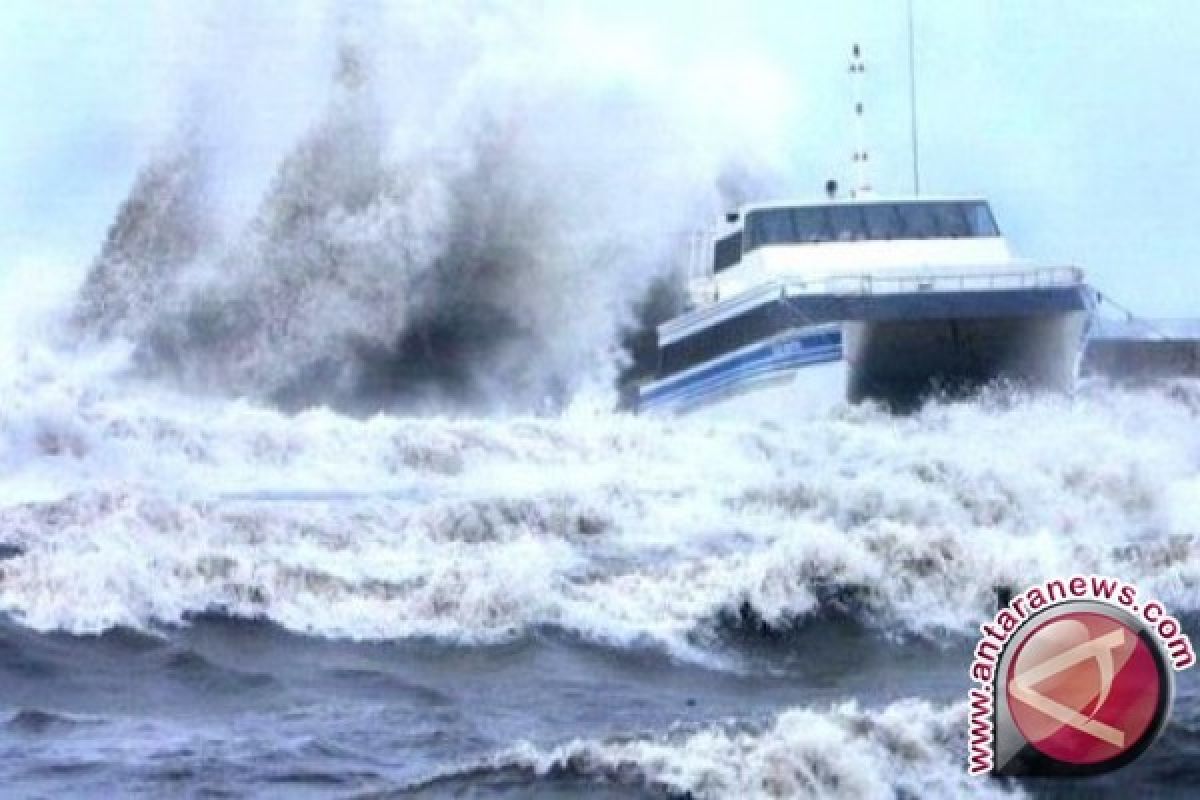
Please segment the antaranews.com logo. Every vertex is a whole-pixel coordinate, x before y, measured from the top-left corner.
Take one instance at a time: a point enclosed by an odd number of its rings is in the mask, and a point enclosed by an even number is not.
[[[1150,746],[1167,723],[1174,689],[1173,673],[1194,665],[1195,654],[1177,619],[1169,615],[1160,602],[1140,599],[1136,587],[1110,577],[1077,575],[1069,578],[1050,580],[1019,593],[981,629],[982,636],[975,650],[969,674],[977,686],[969,691],[968,772],[974,775],[1085,776],[1111,771],[1132,762]]]

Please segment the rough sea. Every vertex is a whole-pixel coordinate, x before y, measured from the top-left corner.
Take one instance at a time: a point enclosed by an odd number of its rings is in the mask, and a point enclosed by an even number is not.
[[[899,415],[869,404],[795,413],[786,419],[648,418],[611,411],[629,332],[671,308],[678,229],[772,185],[769,154],[781,140],[751,105],[772,100],[733,91],[715,115],[707,98],[727,66],[698,81],[691,65],[631,59],[611,31],[549,24],[499,6],[366,4],[314,26],[271,25],[271,18],[182,27],[191,54],[176,124],[145,163],[87,269],[5,271],[0,329],[0,795],[15,797],[481,797],[908,798],[982,796],[1193,797],[1200,782],[1200,678],[1180,673],[1173,716],[1161,740],[1130,768],[1078,784],[967,778],[967,668],[977,626],[994,612],[996,586],[1018,587],[1078,572],[1113,575],[1158,598],[1200,638],[1200,383],[1179,379],[1136,390],[1090,380],[1069,396],[994,388]],[[264,27],[275,32],[271,59],[254,46]]]
[[[949,797],[980,793],[1191,794],[1200,775],[1200,694],[1190,672],[1180,673],[1174,719],[1148,757],[1106,779],[1051,786],[969,780],[965,774],[966,689],[973,628],[993,611],[992,589],[1080,571],[1121,576],[1160,598],[1197,634],[1200,569],[1200,387],[1184,383],[1142,392],[1090,386],[1074,397],[1008,396],[932,404],[908,417],[860,406],[779,424],[645,419],[591,410],[544,418],[351,418],[324,410],[287,415],[245,403],[201,401],[151,388],[72,381],[46,364],[25,363],[23,380],[5,387],[0,601],[0,784],[10,796]]]

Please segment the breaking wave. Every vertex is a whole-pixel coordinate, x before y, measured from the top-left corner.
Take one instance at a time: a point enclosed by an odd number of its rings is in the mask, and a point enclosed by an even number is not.
[[[359,3],[350,11],[325,10],[325,34],[293,43],[309,71],[322,67],[331,77],[327,89],[304,84],[312,111],[264,142],[260,109],[295,93],[296,76],[245,81],[246,48],[229,47],[229,22],[211,21],[214,57],[196,77],[176,133],[139,174],[82,289],[74,323],[87,337],[133,341],[138,370],[195,392],[248,397],[293,409],[325,404],[351,411],[556,408],[583,387],[610,387],[625,361],[622,341],[652,314],[668,309],[683,235],[752,185],[770,180],[782,170],[774,121],[787,105],[781,96],[738,110],[748,99],[711,100],[739,71],[626,45],[613,51],[614,37],[597,21],[474,3],[439,3],[440,10]],[[753,74],[755,86],[774,85]]]
[[[278,627],[313,639],[437,643],[453,648],[560,639],[714,668],[722,679],[760,678],[779,641],[804,653],[842,646],[834,632],[922,640],[905,658],[920,660],[949,637],[952,649],[994,610],[994,591],[1081,571],[1119,576],[1192,622],[1200,607],[1200,382],[1180,380],[1141,390],[1086,383],[1073,397],[991,389],[896,416],[870,404],[803,411],[784,421],[668,419],[612,413],[613,387],[640,325],[669,313],[679,294],[679,233],[786,172],[783,82],[751,57],[718,63],[648,48],[592,21],[538,5],[454,1],[432,4],[311,3],[277,34],[290,44],[286,65],[258,52],[236,19],[185,12],[189,53],[177,125],[137,177],[81,287],[45,286],[44,264],[4,274],[0,367],[0,612],[12,632],[109,633],[106,644],[204,633],[203,619],[259,636]],[[556,746],[527,742],[495,754],[487,737],[404,771],[399,791],[419,796],[478,786],[615,789],[669,797],[950,797],[1017,792],[1009,784],[967,781],[964,769],[965,708],[908,699],[878,709],[847,704],[610,739],[580,716],[586,737]],[[290,751],[268,780],[348,788],[385,781],[373,768],[322,771],[327,718],[235,735],[149,727],[122,708],[113,720],[41,707],[46,659],[13,662],[40,681],[0,727],[15,737],[55,739],[104,726],[110,739],[76,740],[77,764],[115,764],[136,782],[161,773],[164,741],[184,780],[227,762],[244,775]],[[205,705],[225,690],[265,695],[271,672],[239,672],[186,647],[167,649],[164,671],[203,682]],[[454,691],[398,682],[349,658],[325,676],[458,702]],[[89,662],[49,636],[57,657],[82,674]],[[570,682],[604,699],[606,685]],[[435,717],[429,738],[453,738]]]
[[[578,740],[549,750],[525,744],[471,769],[440,776],[412,789],[415,795],[422,790],[451,789],[458,783],[477,784],[508,773],[510,783],[579,779],[628,791],[644,790],[653,796],[707,798],[730,797],[759,798],[809,797],[868,798],[899,797],[1020,797],[1020,791],[971,779],[964,772],[966,716],[965,705],[937,708],[920,701],[902,701],[879,710],[866,710],[849,703],[824,711],[802,709],[786,711],[767,724],[755,726],[732,722],[696,730],[679,730],[665,735],[604,741]]]
[[[243,52],[215,50],[216,74],[186,110],[173,145],[140,174],[58,337],[30,328],[0,365],[0,608],[37,630],[158,629],[207,612],[267,618],[295,632],[362,639],[432,637],[456,643],[501,642],[549,627],[609,645],[656,647],[688,660],[729,663],[729,628],[780,632],[831,616],[910,635],[969,630],[992,608],[992,590],[1080,570],[1120,575],[1182,612],[1199,611],[1200,386],[1184,380],[1141,391],[1091,383],[1072,398],[993,389],[968,400],[941,400],[902,418],[868,405],[795,415],[784,424],[636,418],[608,413],[620,334],[664,271],[675,227],[771,170],[732,158],[734,151],[771,152],[771,124],[753,135],[709,119],[759,119],[707,104],[712,92],[688,88],[705,66],[580,47],[613,40],[607,32],[507,11],[446,4],[441,12],[364,7],[317,29],[309,59],[331,78],[326,106],[252,147],[218,125]],[[366,409],[420,406],[440,416],[342,415],[317,404]],[[272,84],[257,77],[235,100],[248,115]],[[486,417],[445,416],[475,401],[510,412]],[[248,157],[260,178],[231,181]],[[535,416],[549,401],[561,414]]]
[[[556,418],[350,418],[321,410],[289,415],[244,403],[214,402],[121,383],[119,388],[48,371],[22,370],[0,419],[5,506],[0,512],[0,607],[35,629],[93,632],[121,626],[150,631],[207,611],[270,619],[289,629],[321,636],[381,639],[428,637],[465,644],[504,641],[553,627],[611,646],[658,648],[689,661],[736,663],[722,635],[730,626],[779,632],[829,615],[915,636],[970,629],[991,612],[995,585],[1017,586],[1079,570],[1122,576],[1181,612],[1200,610],[1200,505],[1200,387],[1185,381],[1154,391],[1088,387],[1076,397],[1002,394],[932,405],[901,419],[869,406],[845,407],[775,425],[638,418],[577,407]]]

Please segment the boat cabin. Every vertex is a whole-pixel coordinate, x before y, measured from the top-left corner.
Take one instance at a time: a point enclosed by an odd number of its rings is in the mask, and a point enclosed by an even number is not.
[[[837,201],[820,204],[752,204],[729,214],[711,242],[711,261],[698,270],[705,285],[696,288],[714,300],[752,288],[767,280],[798,276],[818,277],[898,271],[941,266],[995,265],[1011,261],[1011,255],[986,201],[979,199],[922,199]]]

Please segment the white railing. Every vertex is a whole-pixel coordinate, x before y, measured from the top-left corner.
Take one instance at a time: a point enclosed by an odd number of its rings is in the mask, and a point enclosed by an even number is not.
[[[1057,266],[1019,268],[1011,265],[999,265],[993,269],[977,267],[968,272],[934,272],[885,274],[830,275],[809,279],[793,276],[775,280],[738,294],[731,298],[698,308],[659,326],[660,340],[667,342],[676,338],[685,330],[714,319],[731,317],[775,299],[803,295],[855,296],[931,292],[974,291],[994,291],[1078,286],[1084,283],[1083,270],[1072,266]]]
[[[790,276],[779,281],[789,293],[847,295],[924,292],[929,291],[975,291],[1047,288],[1080,285],[1083,281],[1082,269],[1067,266],[1019,268],[1008,266],[994,271],[984,267],[965,272],[943,273],[929,271],[909,274],[877,274],[825,276],[812,281]]]

